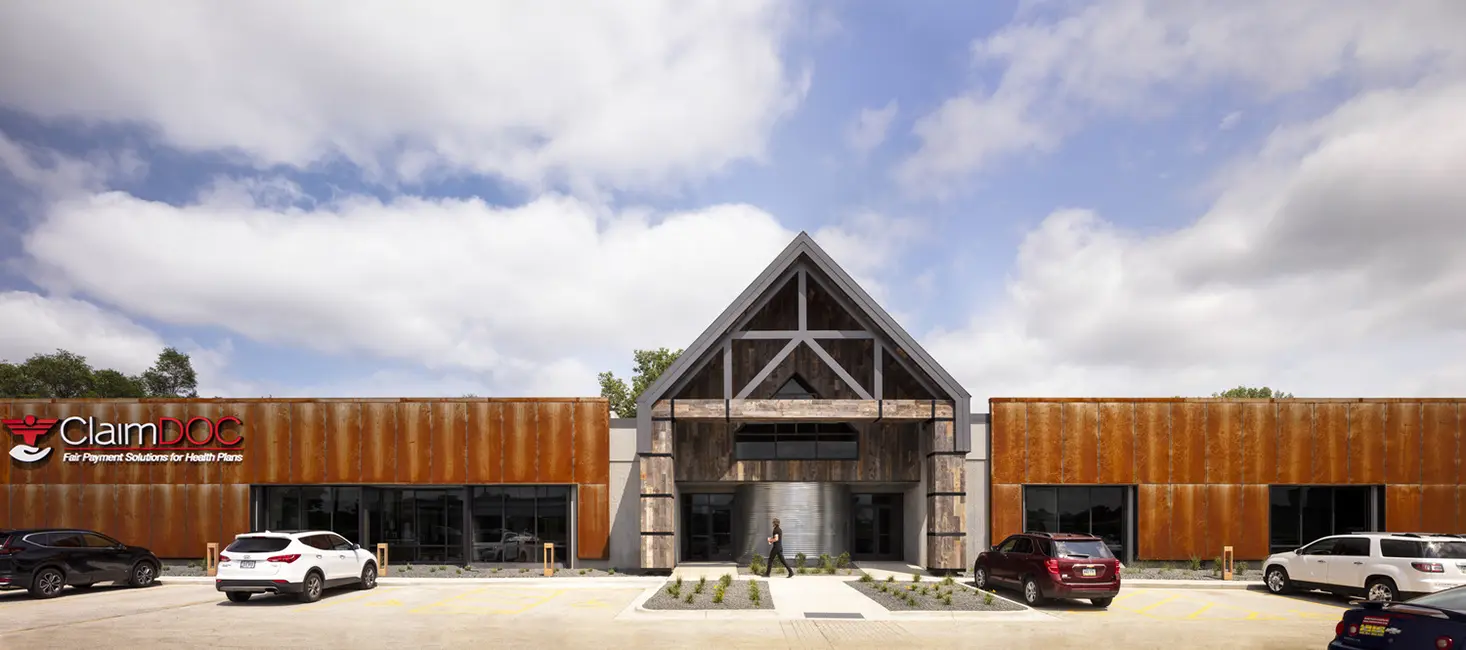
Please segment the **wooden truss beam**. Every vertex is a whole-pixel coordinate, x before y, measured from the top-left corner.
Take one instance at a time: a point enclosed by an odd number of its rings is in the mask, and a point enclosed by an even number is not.
[[[653,405],[652,418],[662,420],[744,420],[825,421],[835,420],[852,421],[913,421],[952,420],[954,413],[954,403],[949,400],[834,400],[738,399],[730,400],[680,399],[676,400],[659,400]]]
[[[871,332],[862,330],[808,330],[804,331],[796,330],[746,330],[732,333],[731,338],[737,340],[755,339],[760,340],[767,340],[788,339],[804,337],[814,339],[872,339],[877,337]]]

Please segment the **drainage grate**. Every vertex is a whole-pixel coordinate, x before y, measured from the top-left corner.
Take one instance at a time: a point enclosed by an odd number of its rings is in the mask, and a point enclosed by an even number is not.
[[[805,619],[864,619],[863,615],[859,613],[825,612],[805,612]]]

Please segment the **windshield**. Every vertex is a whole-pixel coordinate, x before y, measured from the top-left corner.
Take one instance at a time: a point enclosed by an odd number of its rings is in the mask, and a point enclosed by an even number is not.
[[[1421,557],[1425,558],[1440,559],[1466,559],[1466,542],[1428,542],[1424,544],[1424,553]]]
[[[266,553],[275,552],[285,549],[289,544],[289,539],[280,537],[259,537],[239,537],[224,550],[239,553]]]
[[[1404,601],[1403,605],[1421,605],[1464,613],[1466,613],[1466,587],[1458,587]]]
[[[1070,541],[1055,541],[1055,556],[1071,558],[1109,558],[1113,556],[1104,542],[1096,540],[1072,540]]]

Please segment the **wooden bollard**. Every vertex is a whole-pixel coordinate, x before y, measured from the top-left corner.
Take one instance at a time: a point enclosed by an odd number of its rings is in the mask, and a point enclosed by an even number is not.
[[[552,543],[544,543],[544,576],[549,577],[553,576],[554,544]]]
[[[219,544],[214,542],[210,542],[206,544],[206,575],[213,576],[217,575],[219,548]]]
[[[376,556],[378,568],[378,574],[381,576],[386,576],[388,572],[388,564],[389,560],[388,553],[388,544],[379,542],[376,546]]]
[[[1234,554],[1232,546],[1224,546],[1223,551],[1223,579],[1229,581],[1233,579],[1234,571]]]

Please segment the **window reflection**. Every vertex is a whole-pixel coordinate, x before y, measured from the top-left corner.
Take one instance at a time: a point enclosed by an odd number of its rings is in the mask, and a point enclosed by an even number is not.
[[[1086,486],[1031,486],[1024,489],[1025,514],[1025,530],[1035,532],[1091,534],[1102,539],[1116,557],[1124,558],[1129,537],[1125,522],[1125,508],[1127,488],[1119,486],[1090,487]]]

